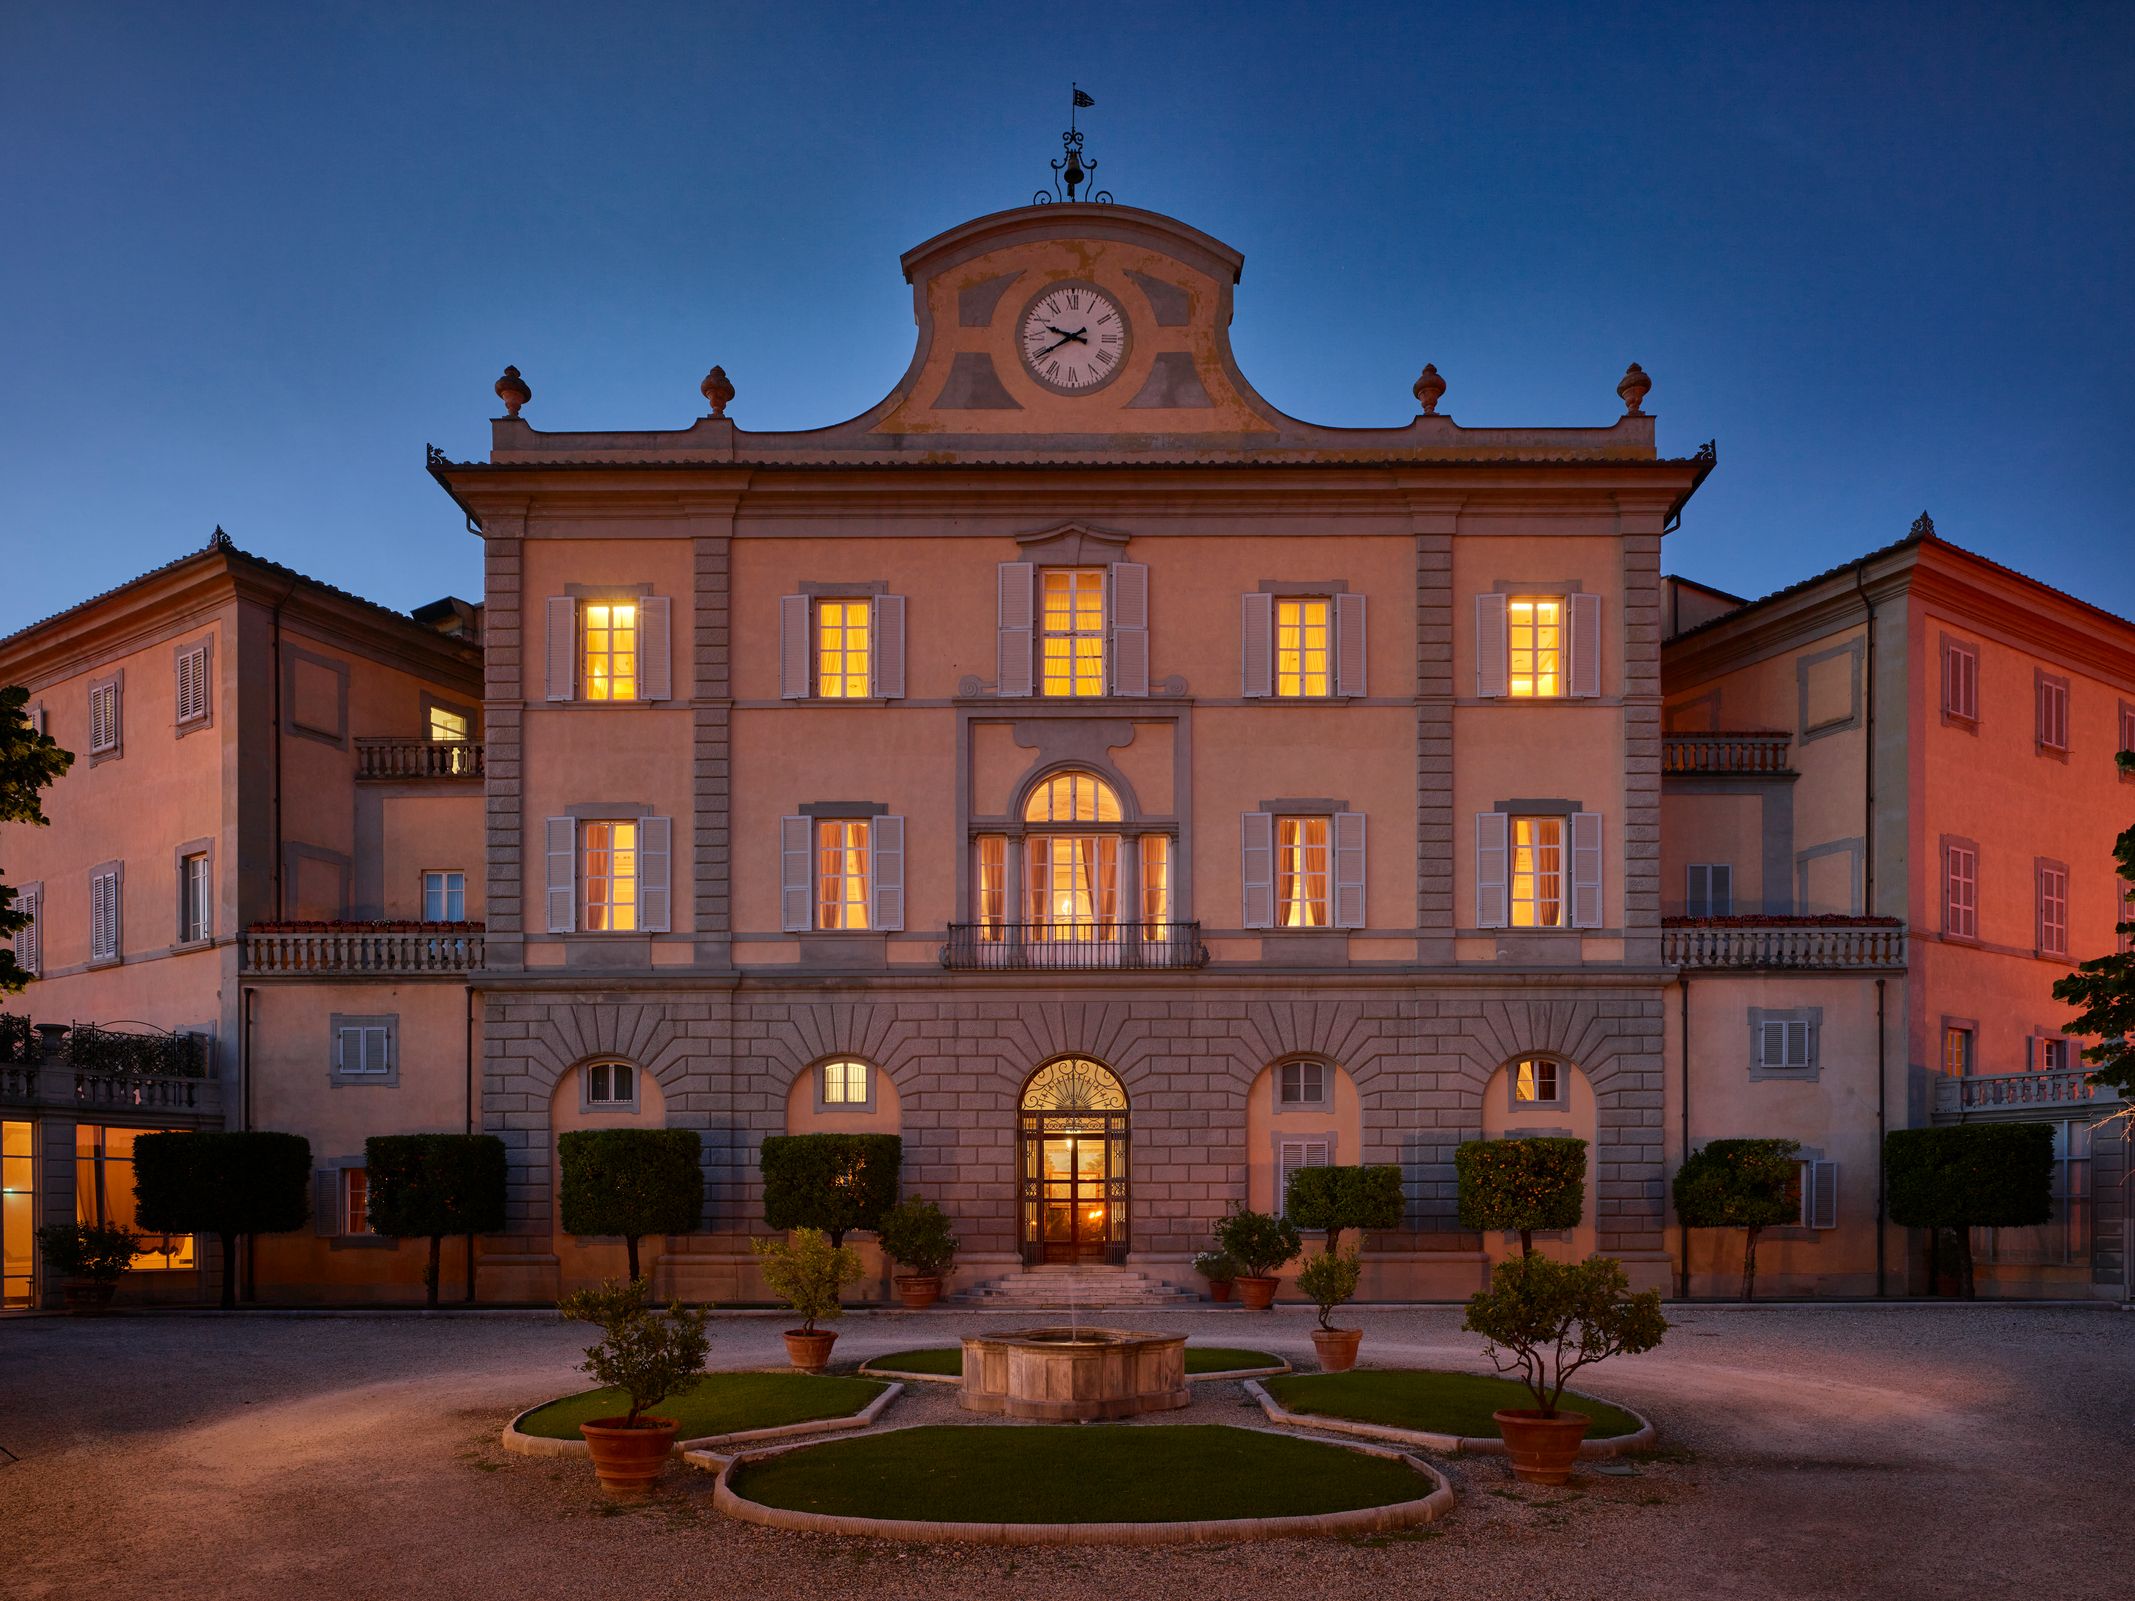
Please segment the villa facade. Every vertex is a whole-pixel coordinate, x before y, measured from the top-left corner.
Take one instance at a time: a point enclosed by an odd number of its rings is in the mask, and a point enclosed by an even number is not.
[[[109,1212],[127,1130],[226,1124],[304,1133],[319,1165],[313,1229],[257,1242],[248,1281],[263,1301],[403,1299],[419,1255],[366,1232],[362,1137],[431,1128],[493,1131],[511,1150],[512,1227],[446,1264],[484,1299],[533,1302],[621,1270],[620,1245],[565,1235],[556,1212],[556,1135],[579,1126],[689,1126],[705,1139],[707,1227],[649,1247],[661,1294],[754,1300],[761,1139],[827,1128],[901,1135],[905,1185],[943,1204],[963,1239],[959,1289],[1061,1271],[1190,1285],[1189,1259],[1228,1207],[1277,1207],[1289,1169],[1324,1162],[1398,1164],[1409,1221],[1367,1242],[1367,1296],[1465,1296],[1513,1244],[1457,1227],[1451,1154],[1462,1139],[1552,1131],[1592,1142],[1586,1222],[1545,1249],[1616,1254],[1640,1284],[1723,1290],[1737,1242],[1683,1239],[1666,1194],[1684,1150],[1725,1134],[1802,1140],[1802,1222],[1774,1239],[1763,1275],[1777,1292],[1871,1296],[1919,1286],[1920,1243],[1882,1217],[1878,1132],[1943,1117],[2046,1116],[2063,1130],[2058,1225],[1988,1249],[1989,1292],[2124,1295],[2124,1145],[2104,1132],[2045,989],[2114,939],[2110,842],[2135,802],[2109,752],[2135,741],[2135,628],[1917,531],[1899,546],[1755,604],[1661,576],[1661,548],[1716,456],[1663,456],[1635,365],[1613,421],[1589,428],[1462,428],[1428,369],[1401,425],[1330,429],[1283,416],[1250,387],[1228,344],[1238,253],[1176,220],[1113,204],[1056,203],[978,218],[907,253],[918,346],[892,394],[852,421],[801,433],[740,429],[723,372],[704,381],[711,414],[678,431],[538,432],[512,372],[486,460],[429,464],[485,551],[484,597],[391,614],[220,545],[0,643],[0,681],[22,682],[78,764],[47,796],[50,831],[11,830],[1,860],[39,898],[29,1018],[102,1027],[17,1029],[0,1072],[10,1305],[50,1297],[21,1243],[32,1220]],[[207,1242],[171,1242],[143,1292],[196,1297],[223,1267]],[[124,763],[96,720],[125,705]]]

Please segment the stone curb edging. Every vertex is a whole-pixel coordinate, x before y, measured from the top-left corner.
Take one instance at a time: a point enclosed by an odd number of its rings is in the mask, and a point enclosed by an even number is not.
[[[1243,1382],[1263,1377],[1282,1376],[1293,1373],[1295,1369],[1287,1359],[1282,1359],[1279,1366],[1216,1371],[1201,1373],[1190,1373],[1186,1375],[1189,1384],[1201,1382]]]
[[[691,1453],[711,1453],[724,1446],[742,1446],[871,1427],[903,1390],[903,1383],[885,1380],[886,1388],[863,1410],[847,1415],[676,1441],[672,1451],[688,1460]],[[549,1400],[518,1413],[502,1431],[501,1442],[505,1450],[529,1456],[588,1456],[589,1448],[584,1440],[538,1436],[523,1432],[519,1426],[525,1418],[554,1402]]]
[[[877,1518],[796,1511],[750,1501],[731,1487],[735,1471],[758,1458],[805,1447],[792,1445],[692,1463],[718,1472],[713,1504],[727,1517],[781,1530],[920,1542],[946,1542],[1021,1545],[1162,1545],[1261,1541],[1317,1536],[1349,1536],[1388,1531],[1436,1521],[1452,1511],[1457,1498],[1446,1475],[1429,1463],[1405,1452],[1347,1441],[1323,1441],[1350,1450],[1403,1461],[1433,1484],[1429,1494],[1409,1501],[1333,1513],[1161,1523],[982,1523]]]
[[[1286,1410],[1256,1381],[1246,1380],[1244,1388],[1274,1424],[1306,1431],[1326,1431],[1392,1442],[1451,1455],[1506,1455],[1502,1438],[1442,1434]],[[1620,1403],[1610,1403],[1634,1418],[1641,1426],[1631,1434],[1582,1441],[1577,1454],[1582,1458],[1602,1459],[1654,1445],[1659,1437],[1652,1422]],[[1571,1399],[1599,1399],[1582,1397],[1566,1392]]]
[[[961,1375],[934,1374],[875,1367],[871,1359],[861,1363],[856,1370],[859,1376],[877,1379],[949,1385],[961,1385]],[[1241,1381],[1262,1377],[1289,1375],[1296,1370],[1287,1360],[1281,1360],[1279,1365],[1201,1373],[1187,1373],[1187,1383]]]
[[[954,1386],[960,1386],[962,1381],[961,1374],[940,1374],[874,1367],[871,1359],[861,1363],[855,1371],[860,1377],[897,1382],[910,1382]]]

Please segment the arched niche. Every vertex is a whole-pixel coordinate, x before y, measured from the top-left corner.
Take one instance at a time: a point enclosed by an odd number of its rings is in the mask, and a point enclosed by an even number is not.
[[[1345,1069],[1324,1056],[1302,1055],[1283,1058],[1263,1069],[1252,1082],[1247,1099],[1248,1208],[1273,1213],[1281,1209],[1287,1170],[1302,1165],[1355,1165],[1362,1162],[1361,1100],[1353,1080]]]
[[[1545,1052],[1520,1053],[1499,1066],[1486,1084],[1483,1100],[1483,1138],[1498,1139],[1525,1136],[1570,1136],[1588,1141],[1587,1174],[1581,1224],[1573,1231],[1535,1234],[1536,1251],[1563,1260],[1581,1260],[1598,1250],[1598,1103],[1588,1076],[1568,1059]],[[1502,1231],[1483,1236],[1483,1249],[1494,1263],[1519,1253],[1518,1235]]]
[[[665,1096],[659,1082],[636,1061],[625,1057],[604,1054],[574,1064],[560,1075],[551,1093],[550,1196],[551,1228],[564,1288],[627,1277],[627,1254],[622,1241],[569,1235],[562,1229],[560,1136],[573,1130],[623,1127],[658,1128],[666,1126]],[[649,1275],[663,1242],[652,1237],[640,1242],[641,1271]],[[627,1093],[617,1094],[626,1075]]]
[[[793,1078],[786,1096],[785,1132],[789,1134],[834,1133],[868,1133],[901,1134],[901,1102],[895,1086],[875,1061],[850,1054],[836,1054],[813,1063]]]

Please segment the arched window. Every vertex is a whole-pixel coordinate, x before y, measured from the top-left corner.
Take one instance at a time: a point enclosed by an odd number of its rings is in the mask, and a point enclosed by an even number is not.
[[[1119,824],[1123,818],[1117,792],[1100,777],[1087,772],[1069,771],[1056,774],[1039,785],[1032,791],[1025,808],[1025,822],[1040,824],[1054,824],[1088,822]]]
[[[1517,1058],[1510,1066],[1509,1077],[1511,1103],[1514,1110],[1521,1110],[1564,1106],[1568,1099],[1568,1066],[1555,1058],[1536,1055]]]
[[[861,1111],[872,1110],[874,1101],[873,1072],[868,1062],[855,1058],[839,1058],[822,1063],[817,1069],[817,1100],[820,1108],[826,1110]]]
[[[587,1109],[614,1110],[633,1110],[637,1105],[636,1069],[629,1063],[618,1061],[595,1061],[582,1068],[583,1102]]]

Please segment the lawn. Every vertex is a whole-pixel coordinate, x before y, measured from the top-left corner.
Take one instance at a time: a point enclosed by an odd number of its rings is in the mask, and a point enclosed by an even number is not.
[[[748,1499],[780,1508],[837,1515],[972,1522],[1161,1522],[1318,1514],[1411,1501],[1432,1493],[1434,1482],[1398,1461],[1292,1437],[1212,1425],[1090,1425],[1073,1428],[921,1427],[847,1439],[754,1461],[738,1474],[734,1488]]]
[[[879,1381],[847,1377],[813,1376],[788,1372],[725,1372],[705,1375],[692,1389],[667,1399],[653,1409],[655,1415],[672,1418],[680,1424],[680,1439],[689,1439],[850,1415],[866,1407],[887,1387]],[[549,1438],[578,1439],[580,1422],[627,1413],[628,1401],[616,1389],[597,1389],[555,1401],[531,1413],[519,1424],[522,1433]]]
[[[1497,1438],[1500,1432],[1491,1414],[1498,1409],[1533,1408],[1534,1401],[1524,1385],[1508,1379],[1442,1371],[1365,1369],[1336,1374],[1288,1375],[1261,1381],[1268,1394],[1289,1411],[1414,1430],[1460,1436]],[[1562,1403],[1591,1417],[1588,1439],[1602,1439],[1635,1433],[1640,1425],[1631,1415],[1608,1403],[1566,1392]]]
[[[1242,1370],[1281,1368],[1282,1359],[1265,1352],[1237,1348],[1188,1346],[1185,1353],[1187,1374],[1192,1375]],[[867,1365],[874,1370],[954,1377],[961,1375],[961,1346],[911,1350],[868,1359]]]

